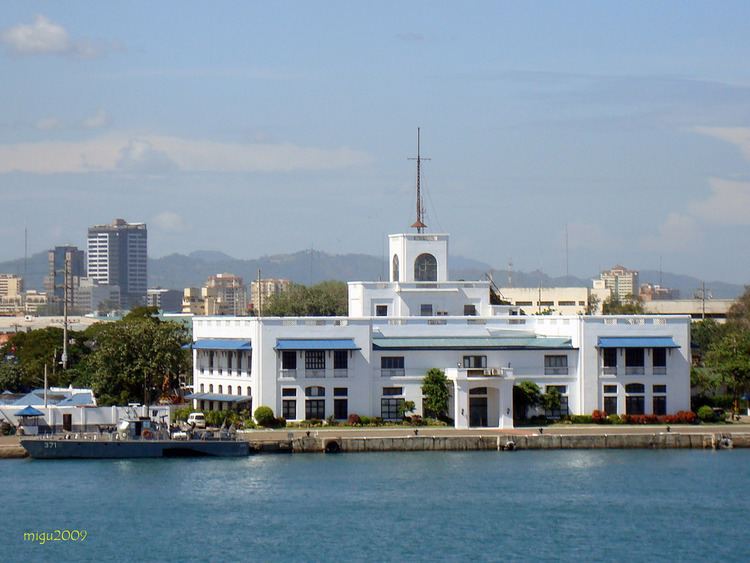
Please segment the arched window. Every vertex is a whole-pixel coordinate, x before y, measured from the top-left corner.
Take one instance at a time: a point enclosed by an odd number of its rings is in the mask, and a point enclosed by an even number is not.
[[[209,384],[209,393],[213,393],[213,384]]]
[[[203,393],[204,391],[204,385],[202,382],[200,385],[200,392]]]
[[[437,260],[432,254],[425,253],[418,256],[415,261],[414,270],[414,279],[418,282],[422,282],[437,281]]]
[[[642,394],[645,393],[645,388],[644,384],[636,383],[632,383],[625,386],[626,393]]]
[[[247,388],[247,396],[251,396],[251,388],[249,385]]]
[[[239,384],[237,387],[237,395],[241,395],[241,387]]]
[[[221,394],[223,393],[223,389],[222,385],[219,385],[218,388],[218,393]]]
[[[227,393],[230,395],[232,394],[232,387],[230,384],[228,387]]]
[[[400,273],[399,270],[399,262],[398,255],[394,254],[392,262],[392,278],[394,282],[396,282],[400,281],[399,278]]]

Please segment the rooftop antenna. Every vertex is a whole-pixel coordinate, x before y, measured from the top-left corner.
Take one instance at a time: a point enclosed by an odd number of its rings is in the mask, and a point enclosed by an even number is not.
[[[409,158],[409,160],[416,160],[417,165],[416,178],[416,203],[417,219],[411,226],[412,228],[416,228],[418,233],[422,233],[423,229],[427,227],[423,222],[423,216],[424,210],[421,195],[421,161],[431,159],[421,157],[420,148],[420,134],[421,128],[418,127],[418,132],[417,147],[418,149],[416,158]]]
[[[660,254],[659,259],[659,283],[660,287],[661,287],[663,283],[662,278],[663,274],[662,267],[662,257]]]
[[[569,284],[568,277],[569,279],[569,242],[568,229],[568,225],[566,222],[565,227],[565,255],[566,265],[565,263],[566,269],[566,284]]]
[[[28,245],[28,230],[25,226],[24,233],[24,263],[23,272],[24,282],[28,284],[27,275],[27,267]]]
[[[513,263],[512,258],[510,258],[508,264],[508,287],[513,287]]]

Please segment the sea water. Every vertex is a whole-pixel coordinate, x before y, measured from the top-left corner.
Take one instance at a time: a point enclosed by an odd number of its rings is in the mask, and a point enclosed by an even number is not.
[[[579,561],[702,560],[745,561],[750,557],[750,450],[719,451],[646,450],[571,451],[265,455],[246,458],[72,461],[9,460],[0,462],[0,496],[4,507],[0,533],[0,560],[163,561],[381,561],[558,560]]]

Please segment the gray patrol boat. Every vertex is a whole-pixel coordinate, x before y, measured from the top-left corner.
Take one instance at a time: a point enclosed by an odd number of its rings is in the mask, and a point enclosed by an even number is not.
[[[194,457],[218,456],[229,457],[249,456],[250,451],[249,442],[238,438],[232,429],[223,429],[216,431],[209,431],[189,429],[185,431],[171,432],[167,425],[142,417],[121,419],[114,432],[53,434],[21,438],[20,442],[32,458],[45,459],[69,459],[73,458],[88,459]]]

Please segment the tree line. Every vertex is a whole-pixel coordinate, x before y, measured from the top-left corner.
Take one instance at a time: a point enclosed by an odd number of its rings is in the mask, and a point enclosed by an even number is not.
[[[62,367],[63,329],[54,327],[16,333],[0,349],[0,391],[24,392],[43,387],[45,366],[48,374],[48,386],[70,386],[92,388],[100,405],[126,404],[131,402],[148,403],[173,398],[180,386],[179,377],[183,374],[192,375],[192,356],[183,346],[191,341],[190,332],[183,324],[158,319],[156,308],[141,307],[135,309],[119,321],[95,324],[82,331],[68,331],[67,370]]]

